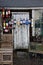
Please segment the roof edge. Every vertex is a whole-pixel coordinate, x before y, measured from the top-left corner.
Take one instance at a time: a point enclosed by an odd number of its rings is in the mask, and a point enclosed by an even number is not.
[[[43,7],[0,7],[0,9],[4,8],[5,9],[19,9],[17,10],[21,9],[19,10],[26,9],[24,10],[29,9],[43,9]]]

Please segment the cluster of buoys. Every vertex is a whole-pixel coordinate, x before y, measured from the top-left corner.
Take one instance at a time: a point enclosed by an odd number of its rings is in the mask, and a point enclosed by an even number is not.
[[[19,25],[22,24],[26,24],[27,25],[31,23],[31,21],[27,19],[25,20],[26,19],[21,20],[23,19],[19,20],[17,20],[13,22]]]
[[[3,7],[2,11],[2,15],[3,19],[5,17],[10,17],[10,15],[11,13],[9,9],[7,10],[6,11]]]

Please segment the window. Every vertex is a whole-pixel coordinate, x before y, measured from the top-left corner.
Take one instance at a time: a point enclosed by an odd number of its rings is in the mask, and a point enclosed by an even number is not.
[[[33,18],[35,23],[36,24],[32,27],[36,29],[33,30],[35,31],[35,35],[33,37],[32,35],[32,40],[30,44],[30,49],[32,50],[36,50],[36,52],[40,50],[41,51],[43,51],[43,8],[42,10],[36,9],[38,10],[34,10],[34,18]],[[33,34],[33,31],[32,32]]]

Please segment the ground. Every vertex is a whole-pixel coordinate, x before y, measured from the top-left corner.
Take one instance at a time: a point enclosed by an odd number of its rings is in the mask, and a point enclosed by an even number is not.
[[[43,58],[38,55],[38,56],[36,57],[32,56],[34,57],[28,55],[30,54],[27,53],[20,53],[22,52],[19,53],[18,51],[17,56],[15,54],[14,59],[14,65],[43,65]]]

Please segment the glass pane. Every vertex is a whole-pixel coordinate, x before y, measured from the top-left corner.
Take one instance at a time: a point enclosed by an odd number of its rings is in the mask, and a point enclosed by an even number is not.
[[[32,50],[36,50],[37,53],[38,50],[43,51],[43,10],[34,10],[34,18],[33,18],[35,23],[35,27],[34,25],[35,31],[35,36],[32,36],[32,40],[30,46],[31,51]]]

